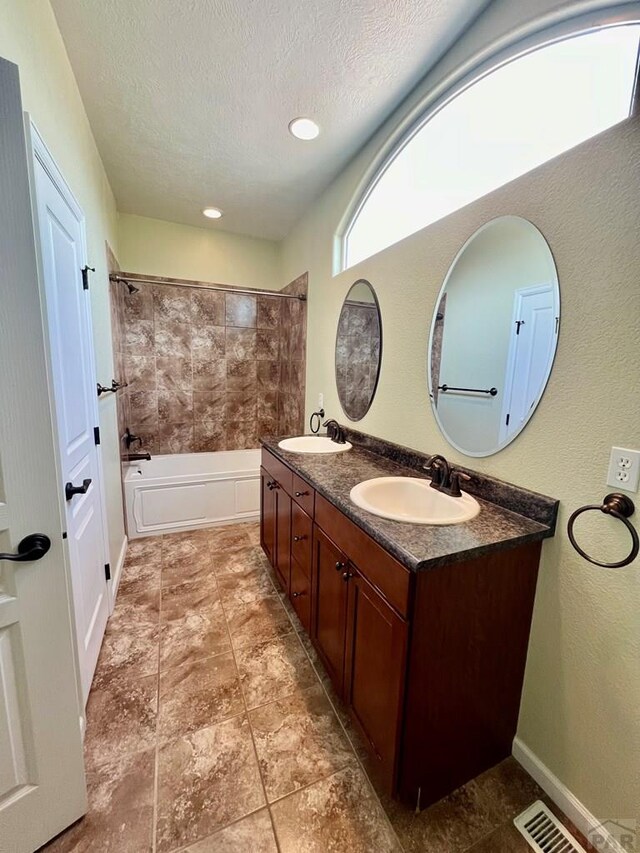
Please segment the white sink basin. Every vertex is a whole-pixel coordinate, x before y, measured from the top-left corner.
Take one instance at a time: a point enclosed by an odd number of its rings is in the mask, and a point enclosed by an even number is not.
[[[462,523],[475,517],[481,511],[478,502],[471,496],[463,492],[461,497],[455,498],[432,489],[428,480],[408,477],[381,477],[363,481],[351,489],[350,496],[353,503],[373,514],[386,518],[415,524],[448,525]]]
[[[326,436],[308,435],[304,435],[285,439],[279,442],[279,447],[284,450],[296,453],[309,453],[324,454],[342,452],[351,449],[352,444],[348,442],[341,444],[336,443]]]

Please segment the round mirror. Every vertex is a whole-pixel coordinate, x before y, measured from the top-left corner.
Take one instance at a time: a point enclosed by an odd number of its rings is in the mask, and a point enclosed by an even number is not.
[[[370,408],[377,386],[380,369],[382,345],[382,332],[380,311],[376,295],[370,283],[364,280],[358,280],[351,287],[344,301],[339,319],[335,352],[336,381],[340,403],[347,417],[354,422],[360,420]]]
[[[550,248],[540,231],[528,221],[516,216],[505,216],[488,222],[466,242],[451,265],[437,300],[431,328],[428,369],[430,398],[438,425],[449,443],[469,456],[488,456],[505,447],[520,433],[534,413],[549,378],[557,345],[560,317],[560,298],[557,274]]]

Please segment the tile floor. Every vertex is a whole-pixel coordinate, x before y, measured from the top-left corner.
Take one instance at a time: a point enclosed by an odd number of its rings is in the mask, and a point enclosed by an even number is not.
[[[86,760],[89,795],[89,814],[45,847],[48,853],[79,851],[226,853],[326,853],[385,853],[391,851],[438,853],[498,853],[531,850],[511,826],[512,818],[543,793],[512,758],[418,815],[376,795],[361,765],[362,751],[308,639],[275,584],[259,545],[258,524],[246,524],[131,541],[116,606],[107,630],[87,708]]]

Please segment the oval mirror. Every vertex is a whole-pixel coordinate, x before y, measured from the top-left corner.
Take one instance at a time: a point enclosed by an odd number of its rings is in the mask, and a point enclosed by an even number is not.
[[[471,236],[453,261],[438,297],[431,327],[428,370],[431,403],[439,428],[449,443],[468,456],[486,456],[497,452],[516,438],[532,416],[542,396],[551,371],[557,345],[560,317],[560,292],[554,260],[545,238],[533,224],[517,216],[505,216],[490,221]]]
[[[380,370],[382,346],[382,329],[380,311],[376,295],[370,283],[363,279],[355,282],[350,289],[343,304],[339,320],[336,340],[335,357],[336,381],[340,403],[347,417],[354,422],[360,420],[370,408],[376,389]]]

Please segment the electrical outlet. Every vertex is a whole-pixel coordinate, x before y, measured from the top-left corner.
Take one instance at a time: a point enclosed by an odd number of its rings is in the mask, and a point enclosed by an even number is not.
[[[613,447],[611,450],[607,479],[607,485],[633,492],[637,491],[640,483],[640,451],[623,448]]]

